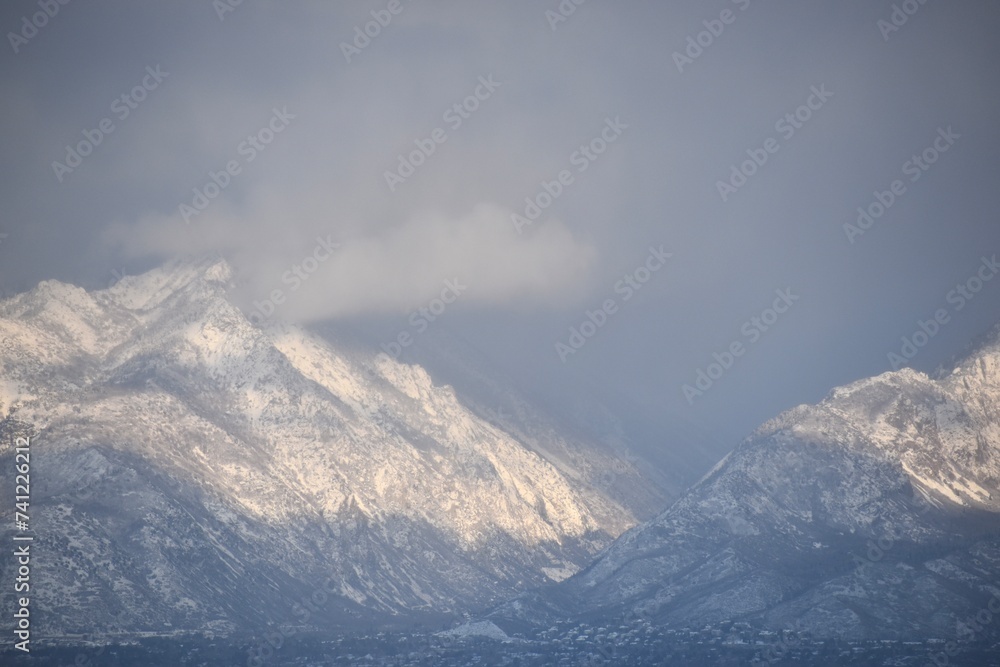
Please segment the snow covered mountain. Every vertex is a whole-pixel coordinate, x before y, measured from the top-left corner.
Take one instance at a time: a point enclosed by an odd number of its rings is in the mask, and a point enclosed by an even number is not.
[[[520,597],[494,613],[493,618],[546,623],[558,617],[643,619],[661,625],[696,628],[725,621],[743,621],[771,630],[808,632],[818,637],[935,637],[956,641],[1000,630],[983,621],[985,610],[996,620],[1000,614],[1000,327],[953,368],[933,378],[907,368],[838,388],[816,406],[800,406],[763,425],[667,510],[623,535],[588,568],[562,583]]]
[[[467,406],[450,386],[436,384],[422,367],[399,363],[384,354],[289,325],[255,326],[226,298],[233,272],[223,260],[172,264],[94,292],[50,280],[0,304],[0,416],[16,407],[15,419],[38,432],[31,446],[31,527],[36,537],[31,590],[38,631],[46,636],[87,631],[214,629],[223,632],[274,624],[323,626],[420,612],[453,613],[493,604],[526,588],[570,576],[637,519],[651,502],[665,503],[664,494],[633,464],[619,461],[615,480],[600,480],[620,452],[563,435],[529,407],[498,424]],[[3,441],[0,460],[13,466],[10,443]],[[12,577],[13,559],[0,558],[3,577]]]

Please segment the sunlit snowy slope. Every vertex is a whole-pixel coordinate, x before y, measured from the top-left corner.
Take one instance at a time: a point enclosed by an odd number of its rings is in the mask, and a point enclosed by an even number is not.
[[[543,582],[563,579],[587,564],[612,538],[636,523],[635,507],[666,500],[632,463],[615,464],[625,494],[601,487],[601,471],[611,469],[614,453],[541,429],[538,414],[520,424],[491,422],[466,407],[450,386],[437,384],[423,369],[292,326],[254,327],[226,297],[232,271],[224,261],[173,264],[95,292],[52,281],[0,303],[0,403],[40,432],[32,446],[32,527],[37,536],[31,593],[39,630],[46,635],[117,628],[160,631],[211,628],[224,630],[304,620],[296,603],[323,587],[330,596],[308,622],[319,625],[423,611],[447,613],[481,607]],[[9,576],[12,560],[0,559]]]

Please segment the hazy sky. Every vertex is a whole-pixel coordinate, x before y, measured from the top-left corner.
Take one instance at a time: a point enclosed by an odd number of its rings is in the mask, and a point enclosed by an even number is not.
[[[462,335],[518,380],[553,401],[571,404],[577,391],[595,389],[631,419],[648,446],[687,447],[670,439],[674,422],[693,423],[726,449],[760,422],[784,409],[820,399],[832,386],[892,369],[889,356],[938,312],[940,323],[908,364],[931,371],[1000,318],[1000,279],[976,283],[996,271],[987,260],[1000,251],[996,205],[1000,7],[974,0],[624,2],[315,2],[70,2],[65,4],[11,0],[1,8],[2,209],[0,285],[17,292],[49,277],[97,288],[183,253],[220,252],[241,271],[238,301],[249,312],[280,289],[276,316],[305,322],[342,321],[376,332],[381,344],[406,331],[418,353],[424,325]],[[700,370],[717,376],[701,395],[696,384]],[[854,230],[862,206],[874,215]]]

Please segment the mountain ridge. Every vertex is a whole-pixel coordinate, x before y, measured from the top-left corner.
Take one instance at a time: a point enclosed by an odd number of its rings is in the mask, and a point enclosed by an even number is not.
[[[1000,594],[1000,385],[1000,328],[936,379],[907,368],[837,387],[816,405],[799,405],[764,423],[662,513],[624,533],[585,568],[567,580],[521,596],[495,610],[490,617],[498,622],[538,624],[562,617],[641,619],[674,628],[742,620],[776,632],[802,630],[818,637],[877,638],[954,637],[956,619],[971,617]]]
[[[568,576],[635,520],[627,504],[592,483],[585,472],[608,458],[599,451],[546,434],[548,440],[579,449],[579,461],[550,464],[530,422],[516,431],[481,419],[446,385],[438,385],[423,369],[374,352],[342,346],[314,332],[277,321],[256,327],[227,298],[235,274],[226,262],[207,258],[191,262],[177,261],[94,292],[50,280],[0,303],[0,404],[17,407],[17,418],[38,427],[32,524],[52,560],[37,566],[37,603],[44,611],[42,632],[53,635],[115,624],[136,631],[212,628],[224,632],[289,618],[293,601],[323,581],[334,581],[327,616],[312,623],[347,623],[419,613],[452,614],[493,604],[532,584]],[[633,482],[656,494],[640,474]]]

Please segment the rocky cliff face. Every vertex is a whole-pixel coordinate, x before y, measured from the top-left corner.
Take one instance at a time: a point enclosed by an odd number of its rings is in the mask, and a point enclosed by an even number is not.
[[[538,428],[539,419],[490,421],[465,405],[450,386],[437,384],[423,369],[292,326],[255,327],[225,297],[232,273],[224,262],[176,263],[95,292],[47,280],[31,291],[0,302],[0,404],[39,432],[32,444],[31,526],[36,536],[32,591],[39,632],[48,635],[108,629],[162,631],[210,628],[224,632],[271,623],[327,625],[423,611],[447,614],[496,602],[526,588],[570,576],[636,520],[629,498],[647,504],[660,493],[630,464],[620,476],[636,493],[612,494],[597,481],[614,454]],[[322,588],[324,601],[306,616],[297,604]],[[13,466],[9,443],[3,443],[2,461]],[[15,564],[6,557],[0,564],[7,578]],[[554,454],[575,451],[572,461]]]

